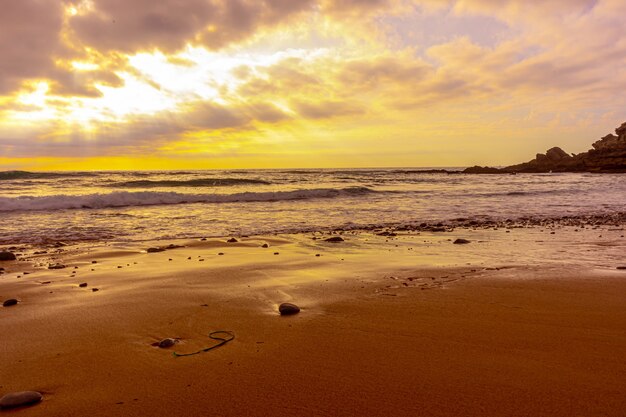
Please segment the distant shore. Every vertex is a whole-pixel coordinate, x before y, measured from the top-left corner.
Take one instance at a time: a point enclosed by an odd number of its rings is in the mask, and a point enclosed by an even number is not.
[[[44,394],[43,403],[18,411],[24,415],[165,415],[184,411],[189,416],[337,415],[522,416],[620,415],[626,407],[623,352],[626,348],[626,312],[623,307],[626,285],[623,254],[626,244],[623,219],[603,222],[591,218],[581,225],[554,222],[520,228],[508,224],[423,230],[385,230],[267,236],[181,240],[68,244],[46,249],[22,247],[17,261],[0,262],[0,298],[16,297],[18,305],[0,308],[0,331],[4,336],[1,393],[33,389]],[[232,331],[236,339],[220,348],[189,357],[175,358],[172,352],[190,353],[214,344],[207,334],[219,330]],[[296,316],[280,317],[277,308],[283,302],[295,303],[302,309]],[[177,340],[166,350],[151,345],[167,337]]]

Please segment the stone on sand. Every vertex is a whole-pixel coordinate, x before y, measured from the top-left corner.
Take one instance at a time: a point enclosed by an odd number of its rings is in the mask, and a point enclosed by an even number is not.
[[[161,348],[168,348],[176,344],[177,343],[176,339],[171,338],[167,338],[162,340],[158,343],[158,347]]]
[[[16,260],[16,257],[14,253],[6,251],[0,251],[0,261],[9,261]]]
[[[626,270],[626,266],[619,266],[615,269],[620,270]]]
[[[269,248],[269,244],[265,243],[260,247],[265,248]]]
[[[13,299],[8,299],[3,302],[3,307],[7,307],[16,305],[19,302],[17,301],[19,300],[11,298]]]
[[[296,305],[291,303],[281,303],[279,307],[279,311],[280,315],[292,315],[296,314],[300,312],[300,308]]]
[[[166,249],[155,247],[151,247],[146,250],[147,253],[153,253],[162,252]]]
[[[338,236],[333,236],[335,237],[331,237],[324,240],[327,242],[332,242],[334,243],[339,242],[343,242],[344,240],[342,237]]]
[[[461,238],[457,239],[452,243],[457,244],[469,244],[470,242],[469,240]]]
[[[80,283],[79,286],[79,287],[83,288],[88,286],[88,285],[85,281],[84,283]]]
[[[48,269],[62,269],[66,268],[66,265],[59,263],[53,263],[55,264],[50,264],[48,265]]]
[[[23,406],[32,405],[38,403],[42,400],[43,396],[41,393],[34,391],[24,391],[20,392],[15,392],[4,395],[0,400],[0,409],[6,409],[19,407]]]
[[[231,238],[226,241],[229,243],[236,243],[239,241],[235,238]]]

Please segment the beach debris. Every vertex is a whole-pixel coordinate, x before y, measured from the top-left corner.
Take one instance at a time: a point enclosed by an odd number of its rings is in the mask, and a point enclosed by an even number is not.
[[[327,242],[331,242],[333,243],[342,242],[345,240],[342,237],[338,236],[333,236],[335,237],[331,237],[324,240]]]
[[[227,242],[230,243],[237,243],[238,241],[237,239],[233,237],[233,238],[228,239]]]
[[[453,243],[454,244],[469,244],[470,242],[469,240],[461,238],[457,238]]]
[[[176,357],[190,356],[209,351],[217,348],[231,341],[235,338],[234,332],[230,331],[224,331],[220,330],[209,333],[209,338],[220,342],[218,344],[190,353],[184,353],[180,354],[176,352],[172,354]]]
[[[292,315],[296,314],[300,312],[300,308],[296,305],[291,303],[281,303],[279,307],[279,311],[280,315]]]
[[[16,260],[16,257],[14,253],[13,252],[5,251],[0,251],[0,261],[11,261]]]
[[[147,253],[153,253],[162,252],[166,250],[163,248],[155,247],[151,247],[146,250]]]
[[[40,402],[44,396],[40,393],[35,391],[23,391],[21,392],[15,392],[4,395],[0,400],[0,409],[6,409],[19,407],[24,406],[33,405]]]
[[[18,302],[18,300],[13,298],[12,299],[8,299],[3,302],[3,307],[8,307],[16,305]]]
[[[53,263],[55,264],[50,264],[48,265],[48,269],[54,270],[58,269],[62,269],[66,268],[66,265],[59,263]]]
[[[269,248],[269,244],[267,243],[263,243],[265,244],[261,245],[262,248]]]
[[[85,282],[81,283],[79,285],[80,288],[84,288],[88,286],[89,285]]]
[[[165,349],[173,346],[179,341],[173,338],[166,338],[158,342],[157,347]]]

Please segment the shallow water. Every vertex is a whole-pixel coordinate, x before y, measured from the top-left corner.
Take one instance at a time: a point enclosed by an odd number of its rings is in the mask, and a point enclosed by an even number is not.
[[[458,218],[493,220],[602,214],[626,211],[626,182],[623,175],[574,173],[499,175],[473,175],[423,172],[416,169],[366,169],[274,170],[44,173],[0,172],[0,244],[10,244],[89,240],[144,240],[206,236],[245,235],[368,227],[375,225],[399,225],[426,222],[443,222]]]

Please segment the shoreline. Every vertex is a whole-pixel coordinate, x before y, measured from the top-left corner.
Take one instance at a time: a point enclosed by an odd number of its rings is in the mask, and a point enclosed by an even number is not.
[[[626,407],[624,375],[626,367],[619,353],[626,350],[625,272],[615,268],[625,264],[623,231],[592,225],[575,233],[573,227],[550,229],[457,229],[453,232],[401,232],[392,237],[369,232],[343,232],[344,241],[335,243],[320,239],[340,234],[306,234],[239,238],[235,244],[218,239],[62,246],[53,254],[29,255],[30,261],[1,262],[7,273],[0,275],[0,297],[16,296],[18,305],[0,309],[0,332],[6,336],[2,353],[0,393],[32,389],[44,393],[43,403],[19,410],[20,415],[122,415],[135,416],[183,413],[192,416],[347,415],[522,416],[619,415]],[[174,358],[171,352],[188,353],[211,345],[209,331],[232,330],[237,338],[218,349],[190,357]],[[293,302],[303,310],[293,317],[279,317],[277,307],[282,302]],[[179,340],[172,349],[160,349],[151,345],[166,337]],[[147,254],[146,248],[171,244],[185,246]],[[45,269],[49,261],[64,263],[64,269]],[[468,238],[470,244],[454,245],[454,238]]]

